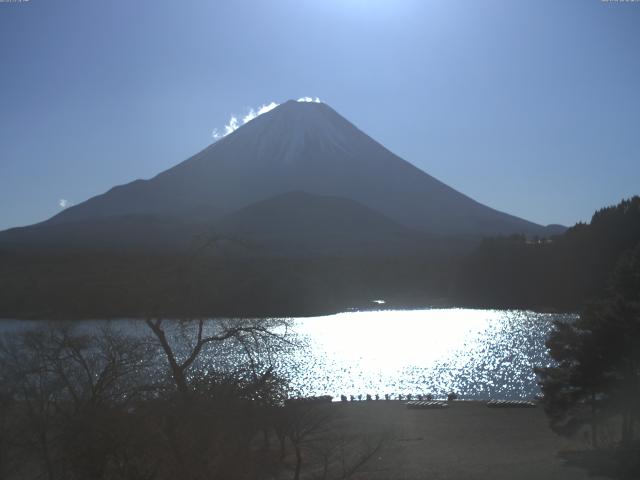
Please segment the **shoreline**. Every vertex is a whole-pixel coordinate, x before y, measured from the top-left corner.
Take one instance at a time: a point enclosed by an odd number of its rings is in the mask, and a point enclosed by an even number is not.
[[[409,311],[448,310],[471,310],[512,311],[539,314],[572,315],[579,315],[580,311],[567,309],[515,307],[497,307],[447,304],[411,305],[401,305],[385,304],[385,307],[376,306],[366,307],[352,307],[334,310],[320,311],[313,313],[308,312],[257,316],[243,316],[225,315],[207,316],[206,320],[211,320],[231,318],[260,319],[306,319],[326,317],[350,313]],[[72,322],[95,321],[117,321],[121,320],[136,321],[143,321],[148,317],[132,316],[116,316],[94,317],[55,316],[43,317],[31,315],[25,316],[16,315],[11,317],[0,316],[0,323],[9,321],[30,322]],[[180,321],[181,317],[163,317],[168,321]]]

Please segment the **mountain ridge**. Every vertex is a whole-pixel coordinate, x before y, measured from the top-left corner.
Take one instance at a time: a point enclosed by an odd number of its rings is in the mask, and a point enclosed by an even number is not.
[[[473,235],[480,236],[519,233],[544,236],[559,231],[490,208],[448,186],[390,151],[360,130],[326,104],[288,101],[259,116],[187,159],[147,180],[137,180],[117,186],[80,204],[71,207],[38,225],[58,224],[125,215],[175,216],[188,223],[213,222],[240,209],[286,192],[301,191],[315,195],[346,198],[361,204],[406,227],[434,235]]]

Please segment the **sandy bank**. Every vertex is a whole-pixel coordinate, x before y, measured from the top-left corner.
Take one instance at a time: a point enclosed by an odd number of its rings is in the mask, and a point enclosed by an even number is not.
[[[549,428],[542,408],[518,409],[491,409],[482,402],[453,402],[447,409],[431,410],[407,409],[403,402],[393,401],[334,403],[331,408],[339,412],[340,428],[346,433],[373,436],[386,434],[385,446],[362,470],[355,478],[366,479],[549,479],[567,480],[604,477],[589,477],[587,470],[567,464],[559,454],[564,451],[584,450],[587,446],[557,436]]]

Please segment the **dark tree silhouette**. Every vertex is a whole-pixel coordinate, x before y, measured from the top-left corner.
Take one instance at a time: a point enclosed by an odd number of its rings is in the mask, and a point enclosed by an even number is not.
[[[379,447],[354,438],[341,443],[342,447],[327,453],[325,445],[336,445],[331,404],[313,407],[305,403],[287,402],[288,384],[272,365],[283,358],[283,330],[275,330],[278,320],[171,321],[149,319],[147,335],[116,327],[92,330],[77,324],[59,324],[0,336],[0,479],[39,479],[150,480],[222,478],[250,479],[308,477],[315,469],[324,468],[323,478],[348,478],[357,472]],[[277,436],[283,443],[272,448],[268,438]],[[287,348],[296,346],[284,339]]]
[[[599,210],[593,216],[589,224],[579,223],[562,234],[548,239],[528,238],[520,235],[485,239],[462,263],[453,283],[452,294],[454,303],[480,307],[554,309],[573,311],[582,309],[587,301],[604,294],[610,277],[620,255],[640,242],[640,197],[636,196],[616,205]]]
[[[282,336],[275,335],[272,331],[274,326],[283,326],[285,321],[258,319],[250,320],[220,321],[215,323],[215,330],[205,334],[205,319],[199,319],[191,321],[190,329],[194,330],[193,337],[189,351],[184,354],[182,360],[172,346],[161,318],[152,319],[148,318],[145,322],[157,340],[164,354],[170,368],[171,374],[178,392],[186,397],[189,391],[188,378],[188,372],[208,344],[219,343],[232,339],[241,345],[252,359],[248,346],[249,341],[254,343],[258,342],[263,338],[270,338],[285,341]]]
[[[578,320],[572,323],[557,323],[547,343],[552,358],[558,363],[554,366],[537,370],[544,397],[544,405],[553,429],[564,434],[574,433],[581,425],[590,424],[592,445],[598,447],[598,425],[616,420],[620,421],[620,442],[628,447],[635,441],[640,399],[640,243],[635,248],[622,255],[615,269],[608,294],[602,299],[591,303],[584,309]]]

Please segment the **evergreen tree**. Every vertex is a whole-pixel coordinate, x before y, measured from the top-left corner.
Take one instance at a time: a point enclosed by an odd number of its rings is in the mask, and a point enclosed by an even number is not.
[[[621,442],[629,446],[636,437],[636,426],[640,401],[640,243],[634,249],[622,255],[616,266],[607,297],[590,303],[575,322],[558,322],[547,343],[551,356],[556,362],[555,366],[537,370],[544,397],[544,405],[553,429],[559,433],[570,434],[586,423],[591,426],[592,445],[598,446],[598,425],[607,420],[621,419]]]

